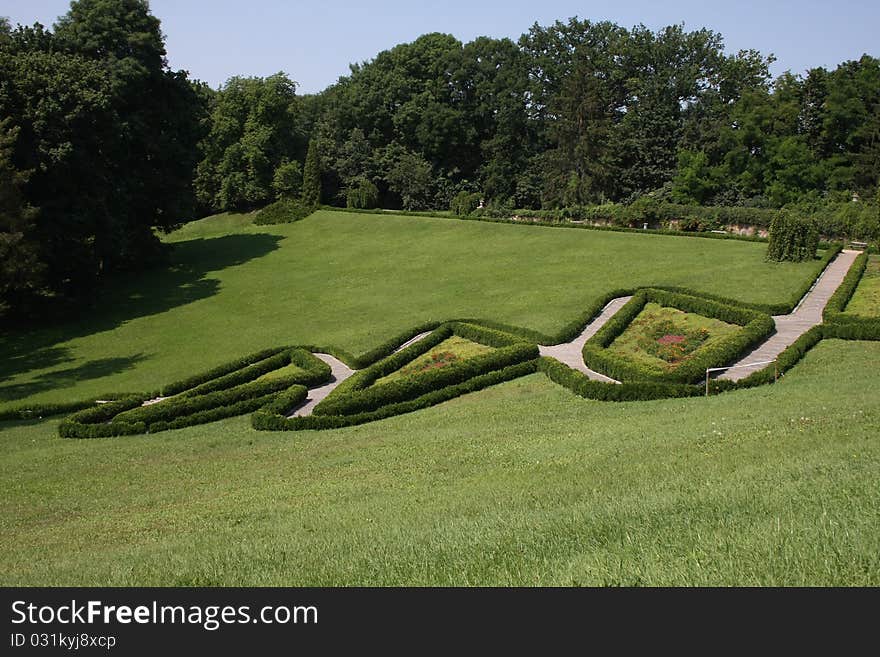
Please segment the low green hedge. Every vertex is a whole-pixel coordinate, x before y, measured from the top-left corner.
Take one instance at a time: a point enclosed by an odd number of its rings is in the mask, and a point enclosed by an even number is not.
[[[348,415],[374,411],[382,406],[410,400],[443,388],[456,385],[484,373],[538,357],[538,347],[493,329],[459,322],[454,322],[441,327],[421,341],[357,373],[314,408],[314,415]],[[391,382],[374,385],[375,381],[394,372],[416,357],[426,352],[452,334],[487,345],[495,347],[494,351],[457,362],[447,367],[400,378]]]
[[[840,285],[830,298],[823,312],[823,317],[826,322],[831,322],[838,321],[838,315],[844,312],[846,307],[853,295],[866,269],[868,261],[868,257],[866,253],[861,253],[855,260]]]
[[[330,379],[330,367],[301,348],[286,348],[281,351],[255,362],[240,369],[212,379],[170,399],[146,406],[141,405],[151,395],[141,395],[87,409],[75,414],[63,422],[58,431],[62,437],[81,438],[100,437],[160,431],[209,422],[254,411],[276,400],[280,393],[288,400],[304,400],[307,394],[306,385],[316,385]],[[290,364],[299,366],[305,372],[263,381],[254,380],[265,374]],[[230,368],[230,364],[186,381],[196,381]],[[234,363],[254,361],[257,356],[266,354],[265,350]]]
[[[504,367],[428,393],[414,399],[388,404],[372,411],[345,415],[316,415],[288,418],[278,413],[271,413],[264,409],[256,412],[252,415],[252,426],[258,430],[276,431],[329,429],[355,425],[378,420],[426,408],[468,393],[483,389],[492,385],[522,377],[537,371],[537,358]]]
[[[0,421],[40,419],[57,415],[68,414],[78,411],[95,407],[99,401],[111,401],[129,397],[139,397],[147,399],[156,395],[149,393],[113,393],[106,395],[100,395],[90,399],[68,402],[36,404],[28,404],[8,409],[0,412]]]
[[[134,408],[118,414],[112,421],[135,422],[144,422],[148,425],[160,421],[169,422],[177,418],[208,410],[231,406],[246,400],[250,400],[274,394],[298,384],[296,375],[263,381],[248,382],[228,389],[211,392],[196,396],[184,396],[172,398],[155,404]]]
[[[161,396],[172,396],[194,388],[200,385],[236,371],[275,355],[287,349],[287,347],[276,347],[259,351],[244,357],[230,361],[205,372],[174,382],[163,387],[161,391]]]
[[[112,421],[118,414],[140,406],[147,398],[143,396],[128,397],[80,411],[63,420],[59,425],[59,435],[64,438],[95,438],[137,434],[146,432],[146,424],[142,422],[116,422]]]
[[[706,368],[724,365],[734,361],[771,334],[776,328],[771,316],[749,309],[739,308],[700,298],[656,289],[645,289],[640,291],[583,346],[583,357],[586,365],[596,371],[621,381],[653,381],[667,383],[694,383],[704,378]],[[626,329],[649,301],[741,326],[742,330],[710,346],[699,349],[692,357],[670,372],[656,372],[608,350],[609,345]]]

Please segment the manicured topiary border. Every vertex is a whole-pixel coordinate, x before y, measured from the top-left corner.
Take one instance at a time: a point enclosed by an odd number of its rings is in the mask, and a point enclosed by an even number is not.
[[[769,315],[748,309],[740,308],[697,297],[655,289],[642,289],[604,325],[596,334],[585,343],[583,350],[584,361],[589,368],[621,381],[649,381],[684,384],[702,380],[708,367],[722,366],[739,358],[771,334],[775,327],[773,320]],[[612,342],[623,333],[648,302],[716,319],[744,328],[713,345],[699,349],[687,360],[669,372],[657,373],[608,349]]]
[[[209,422],[253,411],[252,425],[259,430],[323,429],[359,424],[421,409],[488,386],[539,371],[582,397],[606,401],[636,401],[704,395],[706,387],[689,382],[703,377],[706,364],[732,360],[772,332],[772,319],[752,305],[706,294],[651,287],[634,290],[616,290],[596,300],[577,320],[567,323],[554,337],[529,329],[483,320],[425,321],[357,357],[335,348],[281,347],[265,349],[163,387],[161,394],[175,398],[144,407],[143,402],[160,393],[116,394],[79,402],[23,406],[0,413],[0,420],[24,420],[75,411],[58,426],[61,436],[83,438],[149,433]],[[612,299],[632,293],[636,295],[586,345],[584,362],[601,371],[600,364],[585,357],[596,345],[619,335],[649,300],[750,328],[723,342],[701,362],[693,364],[686,380],[652,380],[628,369],[621,385],[597,382],[553,359],[538,357],[537,343],[557,343],[571,341]],[[839,317],[864,271],[865,256],[861,256],[829,303],[825,324],[810,329],[779,356],[776,369],[782,375],[824,338],[880,340],[880,322],[855,316]],[[370,385],[453,334],[496,347],[494,351],[436,371],[375,386]],[[314,350],[330,353],[360,370],[335,390],[310,416],[289,418],[285,415],[306,399],[309,389],[330,379],[330,366],[312,355]],[[712,381],[712,393],[766,384],[775,381],[774,367],[766,368],[738,382]],[[293,363],[304,372],[261,382],[260,376]],[[394,354],[399,345],[428,330],[432,334]],[[824,266],[841,250],[837,244],[825,254]]]
[[[309,385],[316,385],[330,379],[330,367],[302,348],[285,347],[261,351],[244,358],[222,365],[207,372],[168,386],[165,390],[177,390],[177,395],[154,404],[144,405],[151,395],[130,396],[120,400],[87,408],[72,415],[59,424],[59,436],[69,438],[93,438],[156,432],[210,422],[251,412],[276,401],[281,395],[292,407],[306,399]],[[292,363],[304,371],[298,373],[263,381],[257,380],[263,375],[287,366]]]
[[[341,385],[329,396],[318,404],[313,411],[314,415],[349,415],[372,412],[382,407],[412,400],[435,391],[462,383],[467,380],[486,373],[538,357],[538,345],[522,341],[516,337],[490,328],[459,322],[452,322],[441,326],[424,339],[358,372]],[[387,383],[375,384],[377,380],[398,370],[406,364],[452,335],[454,335],[496,348],[491,352],[463,360],[443,368],[401,378]]]

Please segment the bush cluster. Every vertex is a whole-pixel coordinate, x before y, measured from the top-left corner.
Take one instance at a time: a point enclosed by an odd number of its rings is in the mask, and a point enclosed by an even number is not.
[[[257,225],[266,225],[290,223],[301,220],[310,215],[318,209],[318,206],[309,205],[299,200],[283,199],[271,204],[265,207],[258,212],[253,223]]]
[[[779,212],[770,224],[770,236],[767,253],[767,260],[781,262],[783,261],[800,262],[814,259],[819,243],[819,233],[817,224],[813,219],[795,216],[787,212]]]
[[[379,188],[371,181],[364,178],[360,178],[346,190],[346,208],[367,209],[377,208],[379,201]]]
[[[461,191],[453,198],[450,204],[450,211],[455,215],[460,217],[469,215],[476,211],[479,207],[482,196],[479,192],[473,192]]]
[[[645,289],[640,291],[585,344],[583,351],[584,362],[593,370],[622,381],[657,381],[667,383],[692,383],[702,379],[707,368],[721,365],[734,361],[771,334],[776,326],[769,315],[748,309],[740,308],[697,297],[654,289]],[[712,345],[698,350],[692,357],[678,365],[674,370],[658,373],[609,350],[607,348],[629,325],[649,301],[741,326],[743,329]]]

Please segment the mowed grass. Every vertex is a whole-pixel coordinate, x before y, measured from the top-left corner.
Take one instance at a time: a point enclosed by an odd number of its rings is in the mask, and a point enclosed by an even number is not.
[[[0,576],[4,585],[542,585],[880,585],[880,412],[876,394],[880,343],[827,341],[820,344],[778,384],[706,398],[637,403],[603,403],[580,399],[536,374],[412,414],[335,432],[257,433],[242,418],[150,436],[76,441],[54,437],[55,422],[1,424]]]
[[[393,381],[409,374],[416,374],[437,367],[442,367],[458,360],[463,360],[490,352],[494,348],[457,336],[451,336],[426,352],[409,362],[405,366],[390,374],[377,380],[375,384],[383,384]]]
[[[880,316],[880,256],[872,255],[868,259],[867,267],[852,297],[845,308],[845,312],[856,315],[872,317]]]
[[[79,317],[55,317],[51,329],[7,331],[0,335],[0,409],[36,401],[67,401],[115,392],[151,390],[263,348],[299,344],[333,346],[359,354],[424,321],[463,318],[486,318],[554,334],[598,297],[616,289],[647,285],[677,285],[750,302],[782,302],[818,273],[818,261],[804,264],[773,264],[763,261],[767,245],[758,243],[499,224],[451,219],[356,214],[322,211],[302,221],[282,226],[251,226],[251,215],[222,215],[190,224],[166,238],[176,246],[171,267],[129,277],[105,292]]]
[[[612,351],[659,374],[673,370],[682,362],[697,353],[702,349],[710,346],[741,330],[741,327],[718,320],[649,302],[630,324],[607,348]],[[668,361],[646,350],[645,345],[661,326],[671,330],[669,334],[678,337],[693,336],[704,330],[708,335],[698,347],[679,358]],[[675,353],[673,348],[666,347],[665,353]]]

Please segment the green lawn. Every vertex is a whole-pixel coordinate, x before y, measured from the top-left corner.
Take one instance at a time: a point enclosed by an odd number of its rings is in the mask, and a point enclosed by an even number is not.
[[[873,255],[868,258],[867,267],[852,297],[846,307],[844,312],[858,315],[872,317],[880,316],[880,256]]]
[[[678,285],[751,302],[783,302],[817,273],[819,263],[773,264],[764,261],[766,245],[759,243],[496,224],[452,219],[375,215],[323,211],[297,223],[278,226],[251,226],[252,215],[222,215],[190,224],[167,238],[177,246],[171,268],[128,277],[101,295],[98,304],[78,318],[61,318],[49,329],[0,334],[0,409],[30,401],[65,401],[124,391],[146,391],[266,347],[299,344],[334,346],[359,354],[423,321],[470,317],[490,319],[552,333],[580,314],[589,302],[617,288],[645,285]]]
[[[880,343],[824,341],[778,384],[705,398],[636,403],[603,403],[580,399],[536,374],[419,412],[348,429],[290,434],[254,432],[245,417],[151,436],[75,441],[54,437],[56,422],[0,424],[0,495],[0,569],[2,584],[101,585],[499,584],[880,585],[880,411],[877,394]]]
[[[612,351],[659,374],[674,370],[678,365],[703,348],[708,347],[739,331],[741,327],[710,318],[649,302],[624,331],[607,348]],[[662,345],[662,339],[672,337],[685,339]]]
[[[417,374],[435,367],[440,367],[451,364],[458,360],[463,360],[492,351],[492,348],[458,336],[453,335],[440,343],[398,370],[377,380],[374,384],[384,384],[395,380],[407,375]]]

